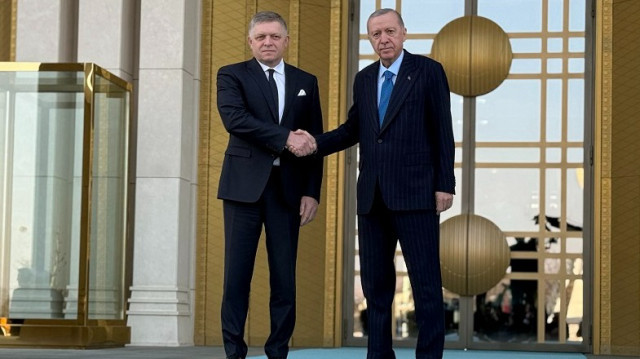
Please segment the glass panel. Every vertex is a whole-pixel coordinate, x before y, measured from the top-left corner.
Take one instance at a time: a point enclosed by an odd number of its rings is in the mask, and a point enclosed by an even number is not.
[[[570,237],[565,241],[567,241],[567,245],[566,252],[569,253],[575,253],[579,254],[583,253],[583,239],[581,238],[574,238]]]
[[[568,148],[567,151],[567,162],[570,163],[583,163],[584,161],[584,152],[583,148]]]
[[[583,315],[583,294],[584,292],[582,279],[573,279],[567,281],[566,293],[568,302],[566,315],[567,333],[567,341],[579,343],[583,341],[582,331]],[[582,269],[583,263],[582,259],[578,258],[573,262],[574,270],[574,274],[581,276],[583,274]]]
[[[540,32],[541,29],[542,7],[540,0],[522,0],[518,1],[508,0],[478,0],[478,15],[488,18],[495,22],[507,33],[514,32]]]
[[[538,229],[532,220],[539,212],[539,190],[540,186],[539,169],[491,168],[478,168],[476,172],[475,186],[476,190],[475,201],[476,214],[485,217],[493,222],[504,231],[533,231]]]
[[[584,137],[584,79],[570,79],[568,85],[567,121],[568,131],[568,140],[573,141],[582,142]]]
[[[77,302],[73,300],[78,281],[78,250],[80,237],[81,179],[83,120],[83,73],[67,72],[0,72],[0,95],[2,102],[0,140],[3,150],[0,154],[0,224],[0,253],[4,253],[0,283],[3,304],[0,315],[11,319],[30,318],[48,319],[55,318],[75,318],[77,314]]]
[[[569,2],[569,31],[584,31],[585,27],[586,1],[584,0],[568,0]]]
[[[561,59],[553,58],[547,60],[547,73],[551,74],[555,74],[562,73],[563,71],[563,60]]]
[[[549,163],[560,163],[561,159],[562,150],[559,148],[548,148],[546,151],[546,162]]]
[[[548,221],[551,216],[557,223],[561,215],[561,198],[562,188],[561,169],[546,169],[545,192],[545,209],[544,213]],[[552,231],[559,231],[560,227],[548,222],[547,230]]]
[[[100,76],[96,74],[94,85],[94,133],[93,144],[94,148],[92,198],[91,205],[91,235],[89,299],[89,319],[124,319],[124,301],[123,297],[124,279],[123,274],[124,264],[125,222],[127,151],[127,138],[129,107],[129,93]]]
[[[454,137],[454,141],[460,143],[463,139],[463,97],[457,94],[451,93],[450,101],[451,105],[452,125]],[[456,160],[458,162],[462,162],[460,161]]]
[[[540,150],[537,148],[476,148],[476,162],[479,163],[538,163],[540,160]]]
[[[414,54],[418,54],[425,55],[430,53],[433,42],[433,40],[408,39],[404,43],[404,49]]]
[[[572,58],[568,59],[568,72],[571,73],[584,73],[584,69],[585,63],[583,58]]]
[[[489,141],[494,142],[510,141],[508,142],[527,141],[536,142],[540,140],[540,80],[505,80],[500,86],[490,93],[477,98],[476,141],[481,142]]]
[[[513,59],[511,64],[510,73],[515,74],[537,74],[541,73],[541,60],[537,59]]]
[[[559,32],[563,30],[563,6],[564,0],[548,0],[548,31],[553,32]]]
[[[410,34],[434,34],[440,31],[446,24],[454,19],[464,15],[464,0],[401,0],[401,9],[398,9],[403,16],[405,22],[405,26]],[[395,8],[395,3],[388,7]],[[367,17],[372,13],[368,12]]]
[[[547,79],[546,113],[547,123],[546,130],[547,142],[557,142],[561,141],[562,129],[562,105],[564,100],[562,94],[563,81],[555,79]]]
[[[375,53],[373,49],[369,40],[367,39],[361,39],[359,42],[359,51],[361,55],[374,55]]]
[[[560,340],[560,335],[559,331],[560,323],[560,308],[563,303],[561,296],[561,281],[557,280],[544,280],[545,300],[545,316],[544,320],[545,326],[545,340],[548,341],[556,342]]]
[[[541,50],[542,43],[540,39],[524,38],[526,39],[510,39],[511,47],[513,53],[539,53]]]
[[[547,52],[552,53],[558,53],[563,51],[563,39],[561,38],[549,38],[547,41]]]
[[[585,40],[583,37],[577,38],[571,37],[573,38],[569,38],[569,52],[584,52],[585,50]]]
[[[461,315],[460,310],[460,297],[458,294],[451,292],[443,287],[443,292],[445,316],[445,341],[458,341],[460,338],[459,334],[460,320]],[[416,335],[411,335],[412,337],[416,337]]]
[[[584,183],[584,171],[581,167],[574,169],[567,169],[566,180],[566,198],[567,206],[566,211],[567,225],[569,230],[578,231],[582,231],[583,225],[583,215]]]

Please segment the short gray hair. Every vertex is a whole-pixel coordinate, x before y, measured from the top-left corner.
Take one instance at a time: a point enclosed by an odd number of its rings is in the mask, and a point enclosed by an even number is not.
[[[373,12],[369,17],[367,21],[367,25],[372,18],[387,14],[388,13],[395,13],[398,19],[401,26],[405,28],[404,22],[400,13],[393,9],[387,8],[382,8],[384,9],[379,9]]]
[[[279,22],[283,26],[285,33],[289,33],[288,32],[287,24],[280,14],[272,11],[262,11],[255,14],[250,21],[248,30],[250,35],[255,25],[259,23],[275,22]]]

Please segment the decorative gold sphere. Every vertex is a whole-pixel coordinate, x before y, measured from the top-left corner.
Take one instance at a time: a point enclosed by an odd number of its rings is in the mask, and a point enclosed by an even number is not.
[[[478,16],[465,16],[456,19],[445,25],[435,37],[430,56],[442,64],[447,75],[450,89],[454,93],[464,96],[479,96],[490,92],[500,85],[506,78],[509,72],[513,56],[508,36],[497,24],[486,18]]]
[[[483,217],[475,215],[458,215],[443,222],[440,227],[440,261],[442,274],[443,286],[450,291],[465,296],[470,296],[483,293],[495,286],[505,275],[510,259],[510,250],[503,232],[491,221]]]

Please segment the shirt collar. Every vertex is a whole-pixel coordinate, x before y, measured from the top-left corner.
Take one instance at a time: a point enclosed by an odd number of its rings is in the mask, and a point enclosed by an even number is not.
[[[276,73],[284,75],[284,62],[282,58],[279,63],[274,67],[273,68],[275,71]],[[264,64],[259,61],[258,62],[263,71],[264,72],[268,71],[267,70],[272,68]]]
[[[379,79],[383,76],[384,72],[388,70],[397,76],[400,67],[404,56],[404,50],[403,50],[398,58],[387,68],[383,65],[381,61],[380,60],[380,65],[378,77]]]

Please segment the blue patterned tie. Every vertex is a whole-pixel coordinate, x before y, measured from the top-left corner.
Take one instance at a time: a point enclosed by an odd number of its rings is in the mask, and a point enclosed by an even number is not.
[[[385,114],[386,112],[393,87],[393,83],[392,79],[394,74],[388,70],[383,73],[385,79],[381,87],[380,99],[379,104],[379,121],[381,128],[383,123]]]

